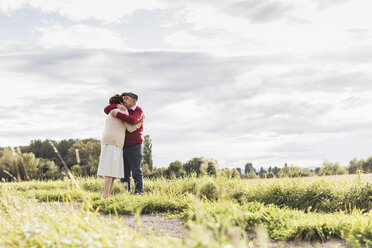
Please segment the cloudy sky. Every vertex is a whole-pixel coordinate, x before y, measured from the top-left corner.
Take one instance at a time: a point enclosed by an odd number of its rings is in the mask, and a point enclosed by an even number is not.
[[[85,0],[0,0],[0,146],[26,145],[34,139],[100,138],[106,116],[102,111],[111,95],[131,90],[139,95],[139,104],[146,113],[145,133],[151,136],[153,144],[153,157],[155,166],[162,167],[177,159],[183,162],[197,156],[217,159],[221,167],[244,167],[245,163],[252,162],[255,167],[282,166],[285,162],[304,167],[320,166],[325,159],[345,165],[352,159],[372,156],[372,45],[372,2],[368,0],[202,0],[198,1],[164,0],[133,1],[113,0],[101,1]]]

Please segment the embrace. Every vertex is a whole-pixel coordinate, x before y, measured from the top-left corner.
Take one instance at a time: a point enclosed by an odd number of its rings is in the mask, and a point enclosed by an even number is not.
[[[138,96],[131,92],[125,92],[120,95],[116,94],[109,99],[109,105],[105,107],[104,112],[108,115],[106,120],[101,142],[101,149],[100,158],[97,175],[104,177],[104,189],[102,199],[111,196],[112,189],[115,178],[120,178],[123,185],[127,186],[129,191],[131,191],[131,174],[135,183],[135,194],[143,194],[142,154],[143,130],[144,113],[141,108],[137,105]]]

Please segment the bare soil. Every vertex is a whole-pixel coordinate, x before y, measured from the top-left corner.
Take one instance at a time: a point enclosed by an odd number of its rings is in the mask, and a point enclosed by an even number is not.
[[[165,216],[159,215],[142,215],[137,218],[133,215],[121,215],[119,216],[103,214],[101,212],[101,216],[108,222],[113,221],[123,221],[130,227],[147,234],[163,235],[167,234],[174,237],[180,238],[186,235],[188,229],[183,223],[182,218],[169,218]],[[80,209],[80,205],[77,203],[68,203],[68,205],[63,202],[40,202],[41,205],[52,207],[66,211],[72,208],[75,209]]]
[[[134,216],[120,216],[125,222],[128,226],[148,234],[154,233],[154,234],[159,236],[167,234],[174,237],[181,238],[187,235],[188,228],[184,225],[181,218],[169,218],[165,216],[153,215],[141,215],[139,219]]]

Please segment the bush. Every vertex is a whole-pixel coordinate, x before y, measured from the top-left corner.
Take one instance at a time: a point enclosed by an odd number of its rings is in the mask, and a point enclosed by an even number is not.
[[[207,182],[201,186],[200,193],[201,197],[205,198],[209,200],[217,200],[218,198],[218,188],[215,182],[211,181]]]
[[[255,179],[259,178],[256,174],[256,173],[252,171],[248,173],[244,176],[248,179]]]
[[[342,167],[341,167],[339,163],[333,163],[328,161],[324,161],[323,165],[319,171],[319,175],[342,175],[347,173],[346,169]]]
[[[71,169],[71,171],[74,176],[82,176],[83,174],[83,169],[80,165],[76,164],[77,165],[73,165]]]

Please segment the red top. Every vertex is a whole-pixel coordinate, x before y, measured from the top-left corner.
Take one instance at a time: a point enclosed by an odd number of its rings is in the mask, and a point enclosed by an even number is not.
[[[136,106],[135,110],[128,109],[129,115],[128,115],[118,112],[116,117],[130,124],[135,124],[139,123],[142,119],[144,114],[143,113],[142,109],[138,106]],[[143,123],[140,128],[130,134],[127,130],[126,132],[124,146],[125,147],[131,146],[144,143],[143,142]],[[117,104],[113,104],[106,107],[105,106],[104,113],[109,114],[111,110],[117,108]]]

